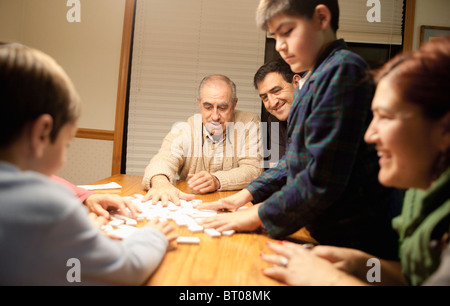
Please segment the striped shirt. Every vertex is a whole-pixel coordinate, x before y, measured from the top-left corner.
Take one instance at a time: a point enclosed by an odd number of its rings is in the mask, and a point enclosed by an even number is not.
[[[269,234],[276,238],[287,236],[306,226],[313,237],[321,243],[360,248],[375,253],[384,247],[388,248],[389,256],[395,253],[396,238],[390,225],[387,207],[388,201],[395,191],[381,186],[378,181],[378,160],[374,147],[365,143],[363,137],[371,119],[370,106],[374,91],[373,83],[367,76],[367,64],[357,55],[345,49],[347,44],[342,40],[337,40],[323,53],[301,91],[297,90],[288,120],[286,155],[280,161],[276,167],[268,170],[246,187],[252,195],[255,203],[265,202],[259,209],[259,215]],[[367,247],[363,244],[366,239],[371,240]],[[385,236],[381,239],[376,237],[385,232]]]

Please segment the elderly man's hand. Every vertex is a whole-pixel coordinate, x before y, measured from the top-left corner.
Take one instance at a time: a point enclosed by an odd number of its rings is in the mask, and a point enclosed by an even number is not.
[[[196,195],[184,193],[180,190],[171,184],[168,179],[164,176],[154,176],[151,181],[152,186],[142,200],[143,203],[151,199],[154,204],[161,200],[163,206],[167,206],[170,201],[176,205],[180,205],[180,199],[190,201],[194,199]]]
[[[192,189],[198,192],[202,193],[206,193],[213,192],[219,189],[220,187],[220,183],[217,178],[213,175],[205,171],[201,171],[201,172],[194,174],[189,174],[188,177],[188,186]]]

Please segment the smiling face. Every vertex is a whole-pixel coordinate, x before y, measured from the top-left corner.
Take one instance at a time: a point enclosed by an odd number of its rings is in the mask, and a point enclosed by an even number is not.
[[[434,122],[424,117],[419,106],[400,100],[390,83],[390,77],[386,77],[379,83],[372,103],[373,119],[365,135],[365,141],[376,145],[376,149],[380,158],[379,181],[386,186],[401,188],[416,188],[427,189],[432,182],[434,166],[440,151],[441,136],[439,122]]]
[[[294,99],[294,93],[296,89],[296,82],[294,81],[291,83],[286,82],[281,74],[276,72],[272,72],[267,74],[263,80],[257,84],[259,94],[268,112],[275,116],[278,120],[282,121],[286,121],[289,115],[290,109]]]
[[[237,101],[237,99],[233,101],[232,98],[232,90],[228,83],[221,79],[216,78],[208,81],[204,84],[201,90],[201,97],[197,98],[197,100],[202,117],[202,121],[208,132],[215,136],[221,135],[226,128],[226,123],[232,121],[232,119]]]

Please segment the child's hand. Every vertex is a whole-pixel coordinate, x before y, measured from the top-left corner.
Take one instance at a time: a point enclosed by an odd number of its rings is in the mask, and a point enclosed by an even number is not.
[[[173,233],[171,235],[171,233],[174,229],[175,228],[166,221],[161,221],[157,218],[153,219],[144,226],[154,228],[158,230],[163,233],[166,237],[168,239],[169,243],[177,238],[177,235]]]

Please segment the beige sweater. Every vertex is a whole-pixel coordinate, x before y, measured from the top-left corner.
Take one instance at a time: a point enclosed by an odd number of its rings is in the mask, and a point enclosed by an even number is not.
[[[262,144],[260,132],[260,119],[254,114],[236,110],[232,122],[227,124],[226,138],[216,143],[209,137],[203,127],[201,115],[197,114],[189,118],[187,122],[182,122],[174,124],[171,131],[166,136],[159,151],[151,160],[145,171],[142,183],[146,189],[150,188],[150,180],[157,175],[166,175],[173,185],[177,179],[186,180],[189,174],[194,174],[204,170],[216,176],[220,183],[220,190],[241,190],[262,173],[262,157],[260,153]]]

